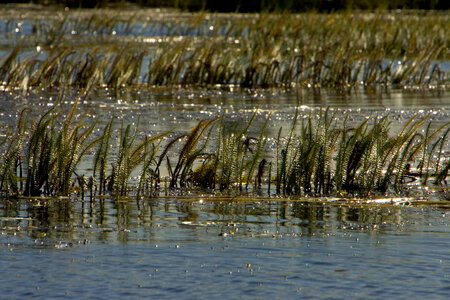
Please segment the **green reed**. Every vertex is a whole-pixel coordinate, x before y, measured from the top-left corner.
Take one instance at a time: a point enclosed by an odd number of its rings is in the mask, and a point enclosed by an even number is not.
[[[167,132],[149,137],[147,137],[142,141],[137,141],[138,126],[137,124],[133,131],[131,124],[128,124],[125,128],[123,122],[120,131],[118,153],[112,168],[109,185],[110,185],[110,189],[116,196],[126,196],[128,193],[128,185],[132,172],[140,165],[144,164],[144,172],[148,171],[149,167],[155,160],[155,156],[159,147],[159,142],[151,147],[149,147],[149,143],[156,142],[169,133]]]
[[[210,139],[211,130],[209,130],[203,142],[202,141],[203,135],[207,129],[216,119],[212,119],[207,121],[200,121],[188,134],[184,134],[174,137],[165,147],[157,162],[156,169],[157,174],[159,174],[160,166],[165,158],[167,161],[167,167],[170,177],[170,188],[174,188],[178,186],[185,187],[190,181],[193,166],[196,161],[202,158],[205,154],[204,152]],[[184,143],[177,158],[177,162],[173,169],[170,162],[169,151],[175,144],[176,142],[184,140]]]
[[[21,158],[21,152],[25,137],[25,132],[27,125],[26,110],[23,110],[20,115],[17,126],[16,132],[14,135],[7,133],[0,143],[0,147],[3,147],[3,145],[8,144],[0,162],[0,191],[4,193],[6,197],[14,196],[18,194],[20,189],[19,182],[21,182],[22,173]]]
[[[63,12],[58,17],[50,16],[44,21],[38,15],[21,21],[30,21],[36,32],[29,38],[19,40],[0,61],[0,80],[6,87],[44,87],[56,85],[68,85],[80,87],[103,86],[113,87],[191,85],[205,86],[231,84],[249,87],[286,86],[298,85],[307,86],[336,87],[361,85],[432,86],[446,87],[449,83],[448,73],[442,72],[439,62],[449,60],[448,15],[436,13],[425,15],[414,13],[402,14],[386,11],[358,12],[283,14],[224,15],[201,13],[194,14],[172,13],[156,14],[150,11],[117,13],[109,10],[94,10],[81,12]],[[14,27],[4,33],[6,39],[14,39]],[[153,32],[154,36],[145,36],[146,30]],[[36,44],[40,50],[35,52]]]
[[[429,165],[431,161],[432,153],[436,153],[435,147],[429,142],[445,128],[449,126],[449,122],[431,133],[428,131],[431,123],[429,123],[425,136],[419,132],[429,117],[419,119],[415,116],[408,120],[402,129],[397,135],[389,137],[390,125],[387,116],[375,120],[370,128],[367,120],[355,128],[348,128],[344,125],[339,146],[335,177],[336,186],[338,191],[349,192],[369,193],[378,191],[384,193],[390,188],[395,188],[404,183],[407,178],[416,175],[422,179],[422,168],[424,164]],[[419,174],[414,174],[411,168],[415,161],[420,169]],[[446,133],[434,143],[442,142],[446,135]],[[439,169],[437,160],[435,168]],[[422,158],[418,159],[422,152]]]
[[[60,111],[56,110],[60,108],[58,103],[51,109],[47,111],[31,129],[31,133],[27,151],[26,150],[27,172],[27,178],[25,188],[23,192],[25,196],[39,196],[42,192],[47,196],[67,195],[70,193],[74,173],[78,164],[88,150],[94,146],[95,141],[90,141],[90,136],[95,127],[95,123],[90,125],[84,124],[82,115],[77,121],[75,118],[78,102],[83,92],[77,99],[68,114],[64,117]]]
[[[333,112],[327,109],[320,111],[317,116],[308,115],[300,117],[298,110],[294,118],[292,126],[285,139],[280,128],[274,149],[267,148],[267,137],[264,132],[269,116],[259,130],[260,134],[256,137],[249,135],[256,113],[246,122],[228,122],[224,116],[202,137],[198,134],[206,123],[199,123],[189,134],[177,137],[168,144],[160,157],[158,166],[167,158],[171,187],[189,187],[196,186],[226,192],[234,191],[238,194],[248,190],[251,182],[255,182],[254,193],[261,186],[263,173],[269,174],[264,181],[266,185],[271,185],[272,162],[276,167],[276,195],[306,195],[315,196],[356,194],[360,195],[379,194],[404,191],[409,181],[421,180],[425,186],[429,177],[434,177],[435,184],[444,183],[448,173],[448,156],[443,159],[444,147],[448,143],[449,123],[433,130],[427,116],[421,118],[414,116],[407,121],[398,133],[392,134],[391,123],[388,115],[364,121],[353,127],[349,127],[347,118],[339,124]],[[185,138],[186,142],[179,154],[177,167],[171,168],[169,160],[169,151],[180,138]],[[193,161],[202,158],[202,163],[195,168]],[[216,131],[218,139],[211,139],[211,131]],[[192,141],[201,146],[192,148]],[[181,172],[192,176],[180,176]],[[198,141],[203,137],[203,142]]]
[[[107,166],[109,162],[110,152],[110,142],[112,134],[113,128],[113,122],[114,118],[112,117],[103,130],[102,134],[99,138],[97,147],[94,158],[93,165],[93,171],[92,178],[98,178],[99,184],[98,191],[99,195],[105,194],[107,185]]]
[[[139,197],[152,197],[160,193],[161,171],[166,166],[165,192],[188,192],[195,189],[206,189],[227,194],[259,193],[266,188],[271,196],[270,185],[275,183],[275,194],[285,196],[336,196],[402,193],[407,191],[409,182],[416,181],[424,186],[446,184],[450,165],[447,151],[450,122],[435,129],[428,116],[412,116],[397,132],[393,132],[389,115],[375,117],[350,126],[348,117],[340,121],[331,109],[322,109],[316,114],[304,114],[297,110],[287,134],[281,127],[276,138],[272,139],[266,134],[266,129],[271,120],[270,115],[262,116],[256,111],[247,121],[229,120],[226,115],[201,121],[189,131],[164,141],[171,131],[142,137],[138,125],[122,123],[116,130],[113,117],[97,135],[93,134],[98,124],[86,122],[85,116],[77,113],[79,100],[86,95],[83,90],[67,114],[63,114],[60,99],[35,123],[28,121],[26,109],[20,114],[15,133],[9,132],[0,141],[0,192],[7,197],[28,196],[69,196],[80,190],[82,195],[89,189],[91,197],[109,194],[119,197],[131,195]],[[79,164],[93,150],[93,159],[90,173],[79,175]],[[275,142],[271,148],[266,141],[270,139]],[[263,118],[258,124],[254,121],[258,118]],[[117,135],[117,145],[112,142]]]
[[[15,134],[8,134],[1,141],[0,146],[4,152],[0,160],[0,191],[8,197],[17,196],[67,196],[74,193],[76,182],[84,195],[85,188],[89,188],[92,197],[94,193],[102,195],[109,191],[116,196],[125,196],[128,192],[128,184],[132,173],[138,166],[142,166],[141,182],[138,192],[142,189],[142,185],[152,166],[156,164],[156,156],[162,139],[168,132],[146,137],[142,140],[137,137],[138,126],[122,125],[115,158],[111,159],[111,141],[113,130],[113,119],[107,123],[100,136],[92,136],[97,123],[88,124],[84,121],[85,115],[77,115],[78,102],[86,94],[83,90],[66,116],[61,109],[61,94],[53,107],[44,113],[35,124],[28,124],[25,109],[20,116]],[[91,149],[95,151],[92,173],[89,177],[77,174],[79,163]],[[22,164],[25,164],[25,186],[22,185]],[[99,184],[98,191],[95,191],[97,182]],[[111,169],[107,167],[113,161]],[[108,170],[112,173],[107,177]]]
[[[239,191],[242,191],[245,182],[245,190],[247,190],[251,182],[256,171],[256,166],[261,160],[265,152],[266,138],[264,135],[264,130],[267,124],[268,117],[260,130],[259,137],[254,137],[250,135],[249,131],[257,114],[256,111],[247,123],[233,122],[228,122],[222,117],[219,130],[219,139],[215,154],[216,162],[216,167],[219,185],[219,190],[231,190],[235,184]]]

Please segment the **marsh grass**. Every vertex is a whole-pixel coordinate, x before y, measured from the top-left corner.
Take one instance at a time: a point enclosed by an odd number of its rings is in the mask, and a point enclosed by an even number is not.
[[[27,168],[27,178],[24,193],[25,196],[39,196],[42,192],[48,196],[53,196],[68,195],[71,190],[72,182],[74,173],[78,164],[86,152],[93,147],[96,142],[89,139],[96,123],[89,125],[82,123],[83,119],[82,116],[75,120],[75,116],[79,100],[85,92],[82,92],[73,105],[69,113],[64,117],[59,110],[59,99],[54,107],[46,112],[32,128],[28,148],[26,152]]]
[[[195,161],[205,154],[204,152],[210,139],[211,131],[209,130],[203,142],[202,141],[203,135],[205,131],[216,119],[212,119],[207,121],[200,121],[196,127],[194,127],[188,135],[185,136],[186,140],[182,148],[178,157],[178,161],[173,171],[171,171],[172,177],[170,183],[170,188],[176,187],[178,181],[182,188],[185,186]],[[177,139],[181,137],[175,138]]]
[[[97,196],[112,195],[117,198],[129,196],[144,197],[153,197],[164,190],[164,194],[191,192],[198,189],[225,195],[261,194],[265,188],[271,197],[271,185],[275,185],[275,195],[286,196],[357,196],[401,194],[407,191],[411,182],[422,186],[437,185],[446,185],[450,164],[447,152],[450,122],[435,128],[428,116],[420,117],[416,115],[407,120],[397,132],[393,132],[389,115],[368,118],[360,123],[349,125],[348,117],[342,120],[329,108],[307,114],[296,110],[291,126],[287,132],[280,128],[276,138],[267,137],[266,129],[272,117],[256,112],[245,121],[229,120],[226,115],[201,121],[189,131],[165,140],[171,131],[151,135],[139,134],[139,125],[121,123],[116,129],[113,118],[107,122],[102,130],[96,128],[98,124],[86,122],[84,114],[77,114],[78,104],[86,93],[82,91],[69,111],[64,115],[60,98],[36,123],[28,121],[26,109],[20,115],[15,132],[10,130],[0,141],[0,146],[3,152],[0,161],[0,185],[2,194],[7,197],[28,196],[68,196],[80,191],[83,197],[89,190],[91,199]],[[92,170],[86,174],[78,174],[79,165],[87,153],[93,152]],[[165,166],[168,177],[162,179],[161,172]],[[274,143],[269,146],[269,138]]]
[[[116,196],[126,196],[128,193],[128,185],[132,172],[139,166],[143,166],[140,185],[139,184],[138,193],[141,192],[143,180],[145,180],[146,174],[151,173],[150,166],[155,162],[155,157],[160,144],[159,140],[170,132],[166,132],[149,137],[147,137],[142,141],[137,141],[138,125],[133,129],[130,123],[125,127],[122,122],[120,133],[118,152],[117,156],[113,165],[110,177],[109,188]],[[150,148],[150,143],[152,143]]]
[[[110,150],[110,142],[112,134],[113,128],[113,122],[114,118],[111,118],[103,130],[103,132],[99,138],[99,140],[95,154],[93,164],[93,178],[98,178],[98,194],[102,195],[106,193],[107,181],[107,166],[109,162]]]
[[[405,87],[449,87],[449,74],[441,69],[440,62],[449,60],[448,15],[439,13],[423,14],[415,13],[401,14],[387,11],[359,12],[284,14],[225,15],[202,13],[193,14],[167,13],[160,16],[152,12],[138,12],[119,14],[106,10],[78,13],[65,13],[44,21],[40,18],[31,16],[21,22],[30,22],[35,30],[30,39],[22,39],[0,59],[0,81],[7,87],[22,87],[75,86],[88,88],[98,86],[119,87],[184,85],[188,86],[237,85],[247,87],[291,86],[295,85],[321,87],[343,87],[359,85],[391,85]],[[4,32],[5,38],[12,39],[15,27]],[[40,50],[34,51],[37,44]]]
[[[267,186],[270,196],[273,183],[276,195],[289,196],[359,195],[401,193],[410,181],[420,181],[422,185],[447,183],[450,161],[447,154],[449,123],[435,129],[427,117],[414,116],[405,123],[402,129],[394,133],[389,115],[377,117],[350,126],[348,118],[339,123],[331,109],[321,110],[318,116],[296,113],[288,132],[279,129],[274,148],[269,147],[265,130],[271,120],[269,115],[256,129],[257,112],[247,121],[229,121],[226,116],[200,121],[195,127],[164,142],[167,132],[142,138],[138,135],[138,127],[123,123],[117,128],[112,119],[95,135],[97,124],[87,122],[84,115],[77,115],[78,102],[89,90],[99,87],[124,88],[165,86],[198,86],[233,85],[245,87],[287,87],[296,86],[345,88],[358,85],[382,85],[406,87],[449,87],[448,72],[441,70],[440,63],[449,60],[448,14],[411,12],[404,14],[386,11],[360,12],[281,14],[264,13],[242,15],[168,13],[157,14],[153,11],[126,11],[119,13],[109,10],[91,10],[53,14],[44,11],[45,18],[30,12],[26,14],[4,10],[0,15],[7,23],[0,34],[9,43],[0,60],[0,81],[3,89],[21,89],[74,86],[83,90],[68,114],[64,115],[60,100],[36,122],[28,121],[26,109],[22,112],[15,130],[10,130],[0,141],[0,191],[7,196],[68,196],[78,189],[90,191],[91,197],[104,195],[150,197],[159,193],[164,179],[164,193],[198,188],[216,192],[241,194],[258,191]],[[89,151],[94,151],[91,174],[79,174],[76,169]],[[30,33],[23,32],[22,22],[32,29]],[[169,177],[161,178],[164,166]],[[113,145],[113,136],[118,136],[117,145]]]
[[[329,111],[320,111],[318,121],[310,116],[301,120],[300,125],[297,124],[297,114],[287,138],[283,143],[280,129],[277,140],[277,156],[276,193],[283,195],[307,195],[318,196],[334,194],[342,195],[355,194],[364,195],[385,193],[389,190],[400,190],[405,187],[405,181],[420,179],[426,183],[435,155],[434,168],[435,183],[442,182],[448,171],[448,167],[440,164],[444,140],[448,142],[447,138],[450,122],[430,132],[431,122],[426,126],[425,135],[420,132],[428,118],[411,117],[397,135],[389,136],[390,128],[390,122],[388,116],[374,118],[373,125],[367,120],[355,127],[349,128],[347,117],[339,127],[337,122]],[[412,170],[415,162],[418,172]],[[443,131],[443,135],[438,137]]]
[[[90,190],[91,197],[109,192],[118,197],[128,195],[128,184],[132,173],[138,166],[142,167],[141,181],[138,190],[139,194],[143,189],[145,180],[149,178],[147,174],[152,174],[152,180],[155,180],[155,170],[150,168],[156,164],[156,157],[162,138],[170,132],[145,137],[145,139],[137,139],[138,126],[134,127],[122,124],[115,158],[111,158],[112,147],[111,142],[113,130],[113,118],[108,122],[99,137],[92,134],[97,126],[96,122],[89,124],[84,121],[85,115],[77,115],[78,104],[81,98],[85,96],[85,91],[82,91],[67,114],[64,114],[61,105],[62,93],[54,106],[44,113],[36,123],[29,124],[25,110],[21,113],[15,134],[8,133],[1,141],[0,145],[4,151],[0,161],[0,190],[6,197],[19,196],[68,196],[74,192],[76,183],[84,194],[86,189]],[[95,151],[93,162],[92,172],[90,176],[76,174],[80,162],[89,151]],[[25,164],[25,186],[21,185],[22,175],[22,164]],[[112,168],[108,167],[112,160]],[[112,173],[107,177],[108,170]]]
[[[443,183],[448,172],[448,156],[442,161],[444,144],[448,143],[449,123],[433,130],[427,116],[420,118],[416,116],[411,117],[397,133],[392,136],[389,115],[373,118],[373,121],[366,120],[353,127],[349,127],[347,118],[340,124],[331,109],[320,110],[318,116],[306,115],[300,116],[297,110],[291,127],[285,137],[281,127],[276,140],[275,149],[267,148],[267,137],[263,132],[271,117],[267,116],[258,136],[251,136],[248,131],[253,125],[256,113],[246,122],[228,122],[224,115],[215,124],[201,142],[198,134],[206,123],[200,123],[188,134],[174,138],[166,147],[160,157],[158,167],[165,158],[168,162],[169,151],[177,140],[183,138],[187,139],[179,154],[177,166],[173,169],[169,162],[170,188],[197,186],[223,192],[246,193],[254,182],[252,192],[257,192],[264,181],[270,192],[270,186],[273,180],[276,187],[276,194],[286,196],[375,195],[383,195],[387,193],[402,193],[407,187],[409,182],[420,180],[426,186],[429,176],[433,177],[435,184]],[[204,160],[195,170],[193,161],[199,158]],[[211,141],[210,135],[212,130],[217,130],[217,139]],[[213,144],[209,151],[205,151],[207,143]],[[272,179],[272,165],[274,165],[276,173]],[[190,176],[180,176],[180,174],[193,174]],[[202,145],[193,150],[196,144]]]
[[[0,161],[0,191],[5,194],[6,197],[15,196],[19,194],[19,192],[22,174],[21,157],[22,153],[21,152],[25,137],[25,132],[27,125],[26,110],[23,110],[20,115],[17,126],[17,130],[14,135],[7,133],[0,143],[0,147],[2,147],[6,144],[8,144]]]
[[[241,193],[245,182],[245,190],[247,190],[257,169],[257,164],[261,161],[265,151],[266,139],[264,135],[264,130],[270,117],[267,117],[261,129],[258,137],[254,137],[249,134],[250,127],[252,126],[257,113],[255,112],[247,123],[241,124],[237,122],[229,124],[223,117],[219,131],[219,139],[215,157],[216,157],[216,167],[219,184],[219,190],[229,190],[235,186]]]

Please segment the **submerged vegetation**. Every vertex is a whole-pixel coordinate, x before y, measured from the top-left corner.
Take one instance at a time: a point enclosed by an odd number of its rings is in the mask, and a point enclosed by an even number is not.
[[[99,87],[112,87],[197,86],[234,85],[246,87],[289,87],[293,86],[338,87],[377,85],[408,87],[448,87],[450,82],[448,68],[442,68],[441,63],[450,60],[450,48],[448,31],[449,15],[443,12],[412,12],[404,13],[385,11],[366,12],[350,11],[325,14],[311,12],[298,14],[229,14],[189,13],[174,11],[138,10],[43,10],[21,12],[14,9],[5,9],[0,15],[0,35],[7,43],[0,52],[0,81],[4,88],[23,88],[61,86],[71,86],[84,88]]]
[[[0,177],[1,192],[5,197],[36,196],[68,196],[79,191],[83,196],[89,192],[91,197],[104,195],[152,197],[161,193],[206,190],[222,195],[261,194],[288,196],[333,196],[401,194],[408,190],[408,183],[421,181],[421,185],[447,185],[450,162],[447,149],[450,123],[435,128],[427,117],[412,116],[397,133],[392,132],[390,115],[384,115],[365,120],[357,124],[350,124],[348,117],[339,119],[331,109],[320,110],[316,115],[298,110],[288,131],[280,128],[276,137],[267,136],[265,128],[271,121],[271,115],[263,115],[264,122],[255,123],[256,113],[247,121],[231,121],[225,115],[200,122],[187,133],[173,137],[170,131],[152,135],[138,134],[139,124],[115,124],[113,118],[100,129],[96,123],[88,124],[76,112],[80,96],[74,103],[70,111],[64,113],[59,100],[36,122],[30,122],[27,117],[27,109],[23,111],[14,132],[8,134],[1,140]],[[90,174],[79,174],[79,164],[92,151],[92,167],[85,168]]]

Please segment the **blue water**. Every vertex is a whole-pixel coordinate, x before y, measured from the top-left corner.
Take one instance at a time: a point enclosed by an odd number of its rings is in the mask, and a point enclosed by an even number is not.
[[[351,298],[446,299],[450,292],[449,235],[449,205],[418,207],[370,206],[324,203],[271,201],[215,201],[168,198],[152,200],[116,202],[110,199],[94,203],[62,200],[40,201],[1,201],[0,267],[3,277],[0,286],[1,296],[10,299],[37,298],[96,298],[209,299],[216,298],[275,299],[310,298],[333,299]]]

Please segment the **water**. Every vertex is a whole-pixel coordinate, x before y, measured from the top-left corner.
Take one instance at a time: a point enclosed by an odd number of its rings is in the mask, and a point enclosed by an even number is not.
[[[449,205],[405,207],[282,201],[222,201],[202,199],[161,198],[156,200],[115,202],[108,199],[91,204],[75,200],[23,201],[1,202],[1,228],[0,264],[3,274],[8,274],[8,279],[0,282],[0,289],[4,298],[133,298],[184,299],[239,298],[251,299],[322,298],[422,298],[445,299],[450,291],[448,248],[449,244]]]
[[[420,189],[411,197],[402,199],[395,205],[389,203],[379,204],[331,199],[223,198],[188,193],[143,200],[102,198],[91,201],[75,195],[71,198],[50,199],[38,198],[14,200],[0,199],[0,294],[7,299],[97,298],[214,299],[284,299],[301,298],[339,299],[344,298],[447,299],[450,293],[449,234],[449,188]],[[450,121],[450,92],[444,89],[417,89],[363,88],[335,90],[319,89],[244,89],[230,85],[207,88],[156,88],[114,91],[107,89],[97,89],[79,103],[78,111],[87,123],[96,122],[101,129],[112,116],[117,130],[121,123],[139,125],[139,138],[172,130],[166,141],[190,130],[200,121],[224,115],[228,121],[248,121],[256,111],[255,129],[270,118],[266,132],[273,139],[281,126],[287,132],[298,107],[300,117],[318,117],[320,110],[329,107],[339,122],[348,117],[349,124],[357,124],[368,118],[390,114],[393,131],[398,130],[415,114],[423,117],[429,114],[435,128]],[[211,24],[208,19],[193,27],[179,20],[192,18],[185,14],[166,14],[158,12],[145,21],[127,23],[116,20],[112,27],[100,24],[93,29],[78,20],[68,21],[61,29],[68,44],[133,42],[156,47],[170,37],[185,39],[206,38],[229,35],[238,39],[248,36],[248,28],[239,33],[231,31],[233,27],[229,18],[218,18]],[[0,54],[10,53],[12,45],[22,41],[30,53],[39,53],[51,29],[50,23],[61,16],[49,10],[42,19],[42,10],[35,21],[28,20],[26,14],[18,20],[6,14],[0,21]],[[26,107],[28,116],[34,121],[54,104],[59,94],[54,91],[2,89],[0,93],[0,138],[15,127],[20,113]],[[68,110],[79,92],[67,89],[62,108]],[[81,174],[91,172],[91,152],[77,170]],[[444,71],[449,71],[449,63],[445,61],[440,64]],[[443,154],[450,153],[448,141]]]

